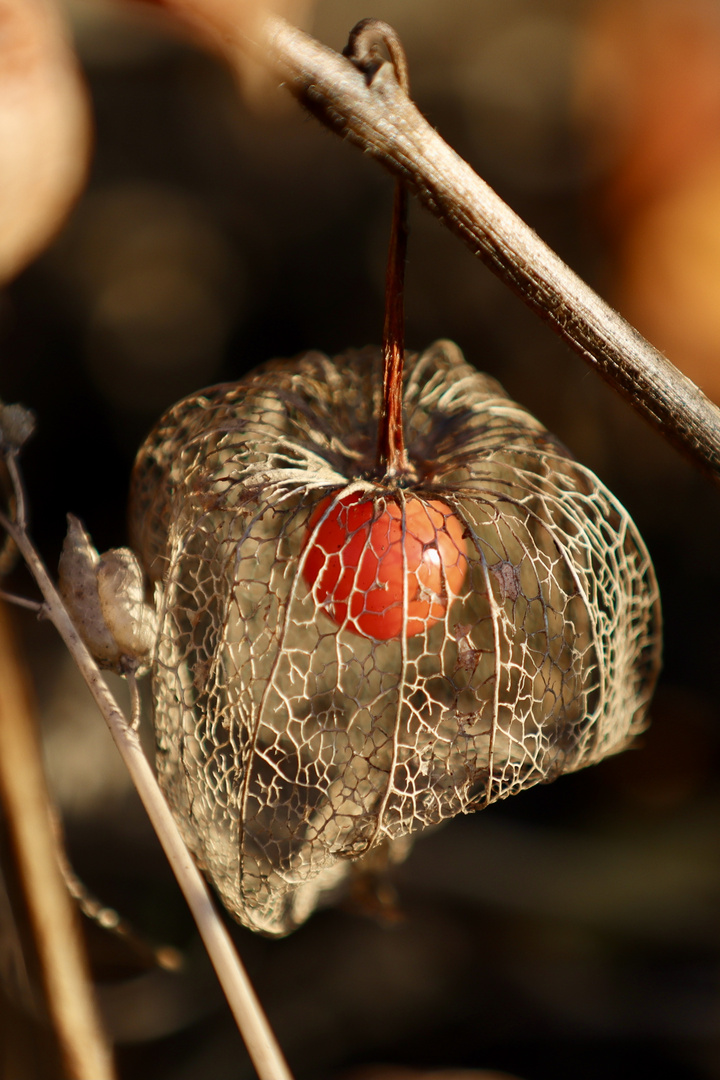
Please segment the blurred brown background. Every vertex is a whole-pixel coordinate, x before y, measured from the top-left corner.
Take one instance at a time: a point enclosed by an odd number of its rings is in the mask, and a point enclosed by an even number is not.
[[[454,239],[418,208],[413,209],[407,292],[408,347],[448,336],[544,421],[628,505],[657,563],[666,620],[665,668],[647,736],[625,756],[450,825],[420,842],[395,878],[402,918],[388,927],[350,910],[325,911],[285,941],[269,942],[233,931],[297,1078],[337,1078],[374,1061],[432,1068],[494,1068],[531,1080],[655,1076],[686,1080],[720,1079],[720,620],[719,495],[640,421]],[[150,18],[91,0],[74,0],[70,9],[95,112],[96,144],[90,186],[55,245],[0,296],[0,398],[21,401],[38,412],[39,431],[24,457],[36,538],[49,563],[56,565],[68,510],[82,517],[100,549],[125,543],[125,495],[134,451],[161,410],[191,389],[241,375],[261,360],[314,347],[330,352],[379,341],[392,180],[306,116],[279,90],[243,103],[228,71]],[[359,0],[318,0],[308,28],[338,49],[357,19],[371,14],[393,23],[406,44],[415,99],[444,136],[561,255],[720,403],[720,2],[703,0],[378,0],[371,11]],[[187,950],[184,974],[161,974],[92,925],[87,934],[123,1078],[236,1080],[254,1075],[186,913],[105,731],[49,627],[21,618],[43,718],[48,767],[79,876],[152,938]],[[33,1076],[33,1027],[18,1005],[5,1002],[5,1027],[26,1040],[27,1076]],[[20,572],[13,586],[32,589]]]

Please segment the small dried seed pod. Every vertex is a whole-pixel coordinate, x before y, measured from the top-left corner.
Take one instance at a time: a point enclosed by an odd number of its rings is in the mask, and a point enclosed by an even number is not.
[[[100,605],[105,622],[117,645],[122,656],[137,664],[138,668],[147,667],[150,661],[157,632],[157,618],[154,608],[145,601],[144,575],[136,556],[129,548],[110,549],[101,556],[97,570],[97,586]]]
[[[118,664],[120,656],[118,645],[107,626],[98,595],[97,571],[100,561],[100,557],[82,523],[73,514],[67,514],[68,529],[60,557],[58,569],[60,593],[80,635],[90,651],[101,666],[112,668]]]
[[[535,418],[507,398],[497,383],[468,366],[452,342],[438,342],[420,356],[406,356],[403,402],[407,473],[395,480],[377,473],[375,452],[382,395],[382,353],[371,348],[330,359],[318,353],[270,363],[242,380],[187,397],[165,415],[138,454],[132,485],[131,516],[134,545],[158,585],[159,630],[152,676],[159,776],[185,838],[235,917],[265,934],[287,934],[347,875],[351,861],[396,844],[421,829],[599,760],[625,747],[643,727],[659,664],[660,612],[656,581],[646,549],[627,513],[594,475],[573,460]]]
[[[157,621],[154,609],[144,601],[143,573],[135,554],[128,549],[113,549],[100,556],[79,519],[68,514],[68,528],[59,563],[59,591],[80,635],[100,666],[120,673],[137,672],[149,664],[157,629]]]

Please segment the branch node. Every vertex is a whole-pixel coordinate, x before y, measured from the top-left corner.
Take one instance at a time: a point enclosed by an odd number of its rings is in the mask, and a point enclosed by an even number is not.
[[[398,84],[405,93],[409,94],[409,71],[405,51],[397,32],[387,23],[379,19],[367,18],[357,23],[351,32],[343,54],[365,75],[367,83],[371,85],[376,74],[387,61],[380,51],[383,47],[388,55]]]

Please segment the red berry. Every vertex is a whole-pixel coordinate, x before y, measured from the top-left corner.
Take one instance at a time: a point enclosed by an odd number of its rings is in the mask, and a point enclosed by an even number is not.
[[[436,499],[426,500],[407,494],[402,502],[387,496],[373,498],[359,491],[339,498],[336,492],[320,502],[309,520],[303,574],[316,599],[337,623],[362,636],[382,640],[400,637],[405,629],[407,636],[417,635],[444,617],[450,600],[460,592],[468,568],[463,524],[446,504]],[[404,597],[407,601],[407,623],[404,629]]]

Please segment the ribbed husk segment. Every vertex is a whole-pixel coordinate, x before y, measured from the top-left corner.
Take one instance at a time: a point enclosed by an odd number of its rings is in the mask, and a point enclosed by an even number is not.
[[[189,845],[212,879],[229,910],[244,924],[267,934],[284,934],[300,923],[361,857],[399,847],[411,833],[599,760],[625,747],[643,726],[659,665],[660,613],[656,581],[646,549],[627,513],[592,473],[574,461],[534,417],[508,399],[497,383],[468,366],[452,342],[437,342],[421,355],[407,357],[404,394],[406,443],[417,477],[411,485],[390,487],[373,478],[381,383],[380,350],[368,349],[328,358],[318,353],[270,363],[242,380],[190,396],[166,413],[140,452],[134,472],[131,516],[135,547],[158,587],[159,633],[153,675],[159,777]],[[462,590],[445,605],[445,614],[419,633],[378,642],[336,623],[303,576],[310,517],[320,501],[355,491],[372,495],[380,513],[387,500],[441,502],[465,524],[467,569]]]

